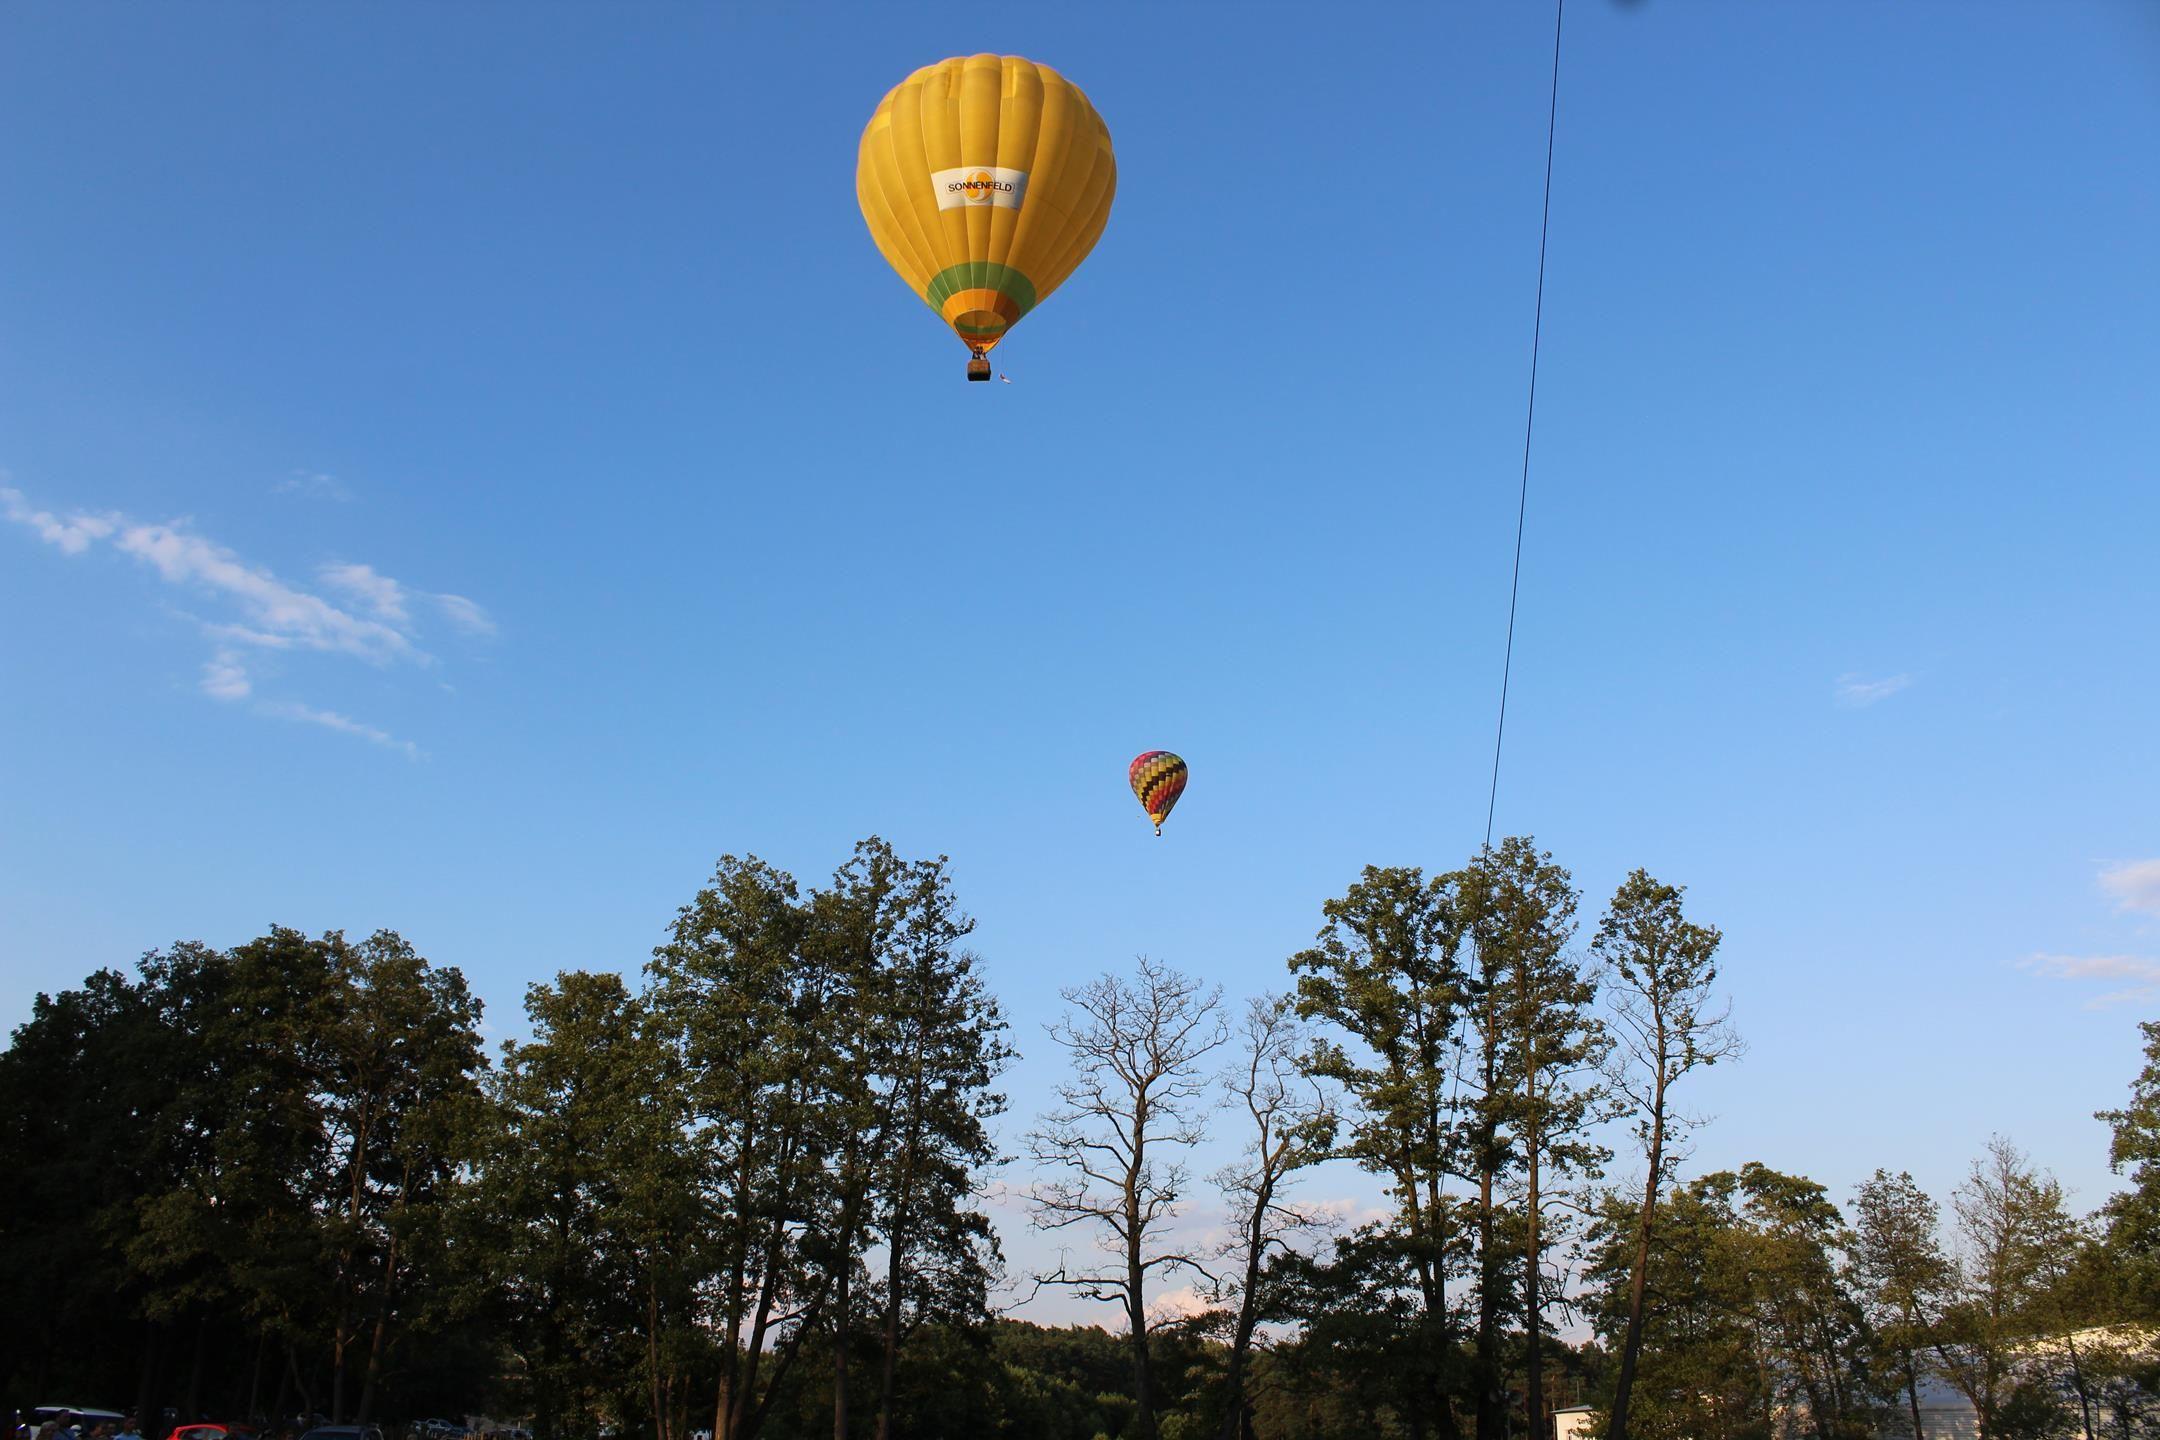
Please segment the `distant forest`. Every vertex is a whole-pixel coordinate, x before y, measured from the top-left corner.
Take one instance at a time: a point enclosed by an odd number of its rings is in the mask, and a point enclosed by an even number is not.
[[[755,859],[723,858],[632,983],[616,970],[566,971],[526,991],[530,1038],[489,1054],[466,979],[387,930],[358,940],[279,928],[230,950],[182,942],[38,1001],[0,1059],[0,1366],[8,1404],[80,1403],[182,1418],[320,1417],[395,1425],[434,1415],[528,1417],[538,1440],[1011,1437],[1015,1440],[1502,1440],[1553,1435],[1553,1411],[1584,1403],[1602,1440],[1856,1440],[1923,1429],[1923,1394],[1958,1396],[1988,1440],[2141,1440],[2160,1420],[2160,1022],[2122,1096],[2095,1096],[2125,1187],[2092,1215],[2071,1214],[2056,1182],[1999,1138],[1946,1197],[1884,1169],[1849,1197],[1763,1162],[1705,1174],[1687,1166],[1695,1072],[1743,1056],[1719,986],[1720,932],[1685,912],[1683,890],[1636,870],[1589,922],[1570,874],[1527,838],[1506,839],[1445,874],[1371,866],[1324,908],[1312,944],[1288,957],[1282,993],[1239,998],[1150,958],[1071,987],[1046,1042],[1065,1064],[1050,1111],[1010,1117],[998,1081],[1016,1052],[943,858],[909,861],[873,837],[814,888]],[[1065,1262],[1044,1274],[1011,1268],[985,1210],[993,1182],[1012,1188]],[[1340,1215],[1299,1184],[1322,1161],[1354,1162],[1387,1196],[1377,1214]],[[1046,1290],[1102,1302],[1106,1328],[1034,1326],[1007,1312]],[[1201,1198],[1229,1219],[1202,1249],[1176,1218]],[[1243,1149],[1212,1175],[1190,1173],[1202,1129]]]

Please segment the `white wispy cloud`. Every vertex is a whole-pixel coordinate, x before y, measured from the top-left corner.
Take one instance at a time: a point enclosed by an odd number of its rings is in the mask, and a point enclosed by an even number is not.
[[[493,636],[497,631],[496,624],[488,612],[475,602],[461,595],[442,593],[431,597],[454,626],[465,634],[479,636]]]
[[[378,664],[399,660],[426,661],[405,632],[385,622],[356,615],[315,594],[282,581],[269,570],[247,564],[229,550],[177,524],[141,524],[122,527],[111,541],[116,548],[150,565],[169,583],[213,592],[234,602],[246,617],[247,624],[218,626],[222,638],[281,649],[300,648],[347,654]]]
[[[2099,995],[2087,1001],[2084,1008],[2098,1009],[2129,1003],[2144,1003],[2160,997],[2160,959],[2128,955],[2075,956],[2037,953],[2020,962],[2021,967],[2053,979],[2077,982],[2133,982],[2128,985]]]
[[[1848,708],[1862,708],[1873,705],[1908,688],[1913,682],[1911,675],[1902,673],[1879,679],[1866,679],[1854,672],[1838,676],[1835,685],[1835,697],[1838,704]]]
[[[313,652],[356,659],[380,667],[402,664],[433,666],[435,658],[419,646],[415,611],[426,601],[452,627],[468,635],[491,636],[496,626],[483,608],[465,596],[416,590],[362,562],[331,562],[318,570],[322,590],[343,597],[345,604],[307,586],[289,582],[196,531],[188,520],[141,524],[115,512],[76,511],[63,516],[33,505],[18,489],[0,483],[0,517],[24,528],[68,556],[78,556],[102,543],[150,568],[164,583],[222,604],[225,615],[187,615],[216,648],[203,667],[199,687],[207,697],[228,703],[248,699],[257,692],[246,651]],[[420,758],[416,745],[339,712],[281,700],[257,705],[258,712],[310,723]]]
[[[340,502],[352,499],[350,490],[335,477],[323,472],[296,471],[272,485],[272,493],[294,494],[309,498]]]
[[[204,693],[216,699],[228,701],[244,699],[252,693],[252,683],[238,655],[230,650],[221,650],[210,660],[205,662],[200,687]]]
[[[433,593],[414,590],[364,564],[338,563],[324,565],[318,572],[326,585],[354,599],[379,619],[402,630],[409,630],[413,623],[412,612],[416,602],[425,601],[436,607],[453,628],[469,636],[491,637],[498,631],[494,620],[482,606],[467,597],[449,593]]]
[[[77,512],[63,520],[50,512],[32,507],[24,495],[14,488],[0,485],[0,510],[8,520],[32,528],[46,542],[71,555],[81,554],[93,543],[112,534],[118,524],[116,516]]]
[[[262,707],[265,713],[280,717],[317,725],[405,754],[409,759],[420,760],[421,753],[413,742],[398,739],[386,731],[335,712],[318,709],[295,701]]]
[[[2099,877],[2101,887],[2114,896],[2119,910],[2160,914],[2160,858],[2118,862],[2105,866]]]
[[[383,621],[400,628],[411,623],[405,587],[395,579],[378,573],[370,565],[353,563],[323,565],[318,572],[327,585],[356,599]]]

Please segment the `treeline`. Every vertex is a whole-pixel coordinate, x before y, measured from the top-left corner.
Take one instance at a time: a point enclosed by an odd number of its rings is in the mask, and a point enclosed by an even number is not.
[[[819,887],[731,856],[681,912],[634,987],[615,971],[568,971],[526,993],[530,1039],[488,1056],[465,981],[386,931],[359,942],[280,929],[228,951],[184,943],[37,1003],[0,1066],[0,1349],[10,1390],[26,1403],[131,1396],[138,1411],[379,1419],[478,1410],[531,1415],[540,1440],[943,1436],[1485,1440],[1549,1433],[1555,1407],[1588,1402],[1607,1440],[1851,1440],[1918,1427],[1930,1386],[1965,1395],[1986,1435],[2136,1440],[2153,1428],[2160,1261],[2160,1025],[2126,1108],[2106,1113],[2129,1189],[2084,1219],[2005,1141],[1992,1148],[1942,1216],[1907,1176],[1879,1172],[1844,1212],[1817,1183],[1762,1166],[1687,1177],[1689,1076],[1741,1053],[1718,994],[1720,933],[1687,917],[1680,890],[1636,871],[1584,932],[1571,876],[1527,839],[1510,839],[1444,874],[1368,867],[1290,961],[1287,992],[1242,1002],[1152,959],[1071,988],[1048,1038],[1067,1062],[1056,1105],[1022,1129],[1027,1213],[1062,1258],[1042,1273],[1009,1274],[985,1207],[1000,1175],[998,1078],[1015,1054],[942,860],[908,861],[872,838]],[[1119,1331],[1049,1329],[997,1316],[1045,1289],[1103,1302]],[[1328,1161],[1362,1167],[1386,1199],[1354,1220],[1300,1182]],[[1204,1181],[1189,1172],[1203,1135],[1243,1148]],[[1189,1213],[1200,1196],[1223,1220],[1198,1244]]]

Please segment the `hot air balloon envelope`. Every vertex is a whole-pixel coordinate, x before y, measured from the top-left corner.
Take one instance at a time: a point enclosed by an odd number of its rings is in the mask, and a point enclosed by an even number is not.
[[[1141,754],[1132,761],[1128,771],[1131,788],[1160,836],[1162,825],[1186,788],[1188,777],[1188,765],[1176,754],[1165,751],[1149,751]]]
[[[1055,71],[1018,57],[980,54],[947,60],[914,72],[881,100],[860,141],[857,178],[858,200],[875,244],[892,267],[979,358],[998,343],[1013,325],[1063,283],[1093,248],[1106,223],[1117,178],[1109,131],[1084,94]],[[969,379],[989,379],[988,366],[970,366]]]

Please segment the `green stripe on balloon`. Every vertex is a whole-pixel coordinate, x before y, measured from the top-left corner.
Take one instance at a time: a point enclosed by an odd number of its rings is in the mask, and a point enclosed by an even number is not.
[[[966,289],[987,289],[999,292],[1012,301],[1022,316],[1036,306],[1037,297],[1034,285],[1022,272],[1001,263],[985,261],[969,261],[948,267],[933,278],[925,289],[924,298],[931,308],[942,313],[944,302],[954,294]]]

